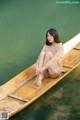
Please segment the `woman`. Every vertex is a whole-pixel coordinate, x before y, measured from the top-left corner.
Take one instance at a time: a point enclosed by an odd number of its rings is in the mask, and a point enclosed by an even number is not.
[[[63,51],[64,51],[62,43],[60,41],[58,33],[55,29],[49,29],[46,34],[46,43],[43,48],[40,54],[36,63],[36,75],[37,75],[36,79],[34,83],[38,86],[41,86],[42,82],[42,80],[44,77],[57,78],[59,77],[62,71],[62,63]]]

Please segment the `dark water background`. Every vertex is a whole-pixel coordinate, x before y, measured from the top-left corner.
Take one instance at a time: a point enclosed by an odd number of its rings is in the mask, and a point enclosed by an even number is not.
[[[80,4],[58,4],[57,5],[56,0],[39,0],[41,1],[35,0],[6,0],[0,0],[0,85],[4,84],[6,82],[13,77],[26,68],[35,63],[36,60],[38,55],[40,52],[45,42],[45,35],[46,31],[50,28],[56,28],[59,33],[62,43],[64,43],[76,35],[80,32],[80,25],[79,27],[80,19]],[[18,114],[18,116],[13,119],[16,120],[28,120],[26,119],[35,120],[40,119],[38,118],[34,118],[34,114],[36,116],[39,114],[40,110],[44,113],[44,117],[46,116],[44,111],[46,110],[41,108],[39,108],[36,113],[34,111],[32,116],[31,114],[31,119],[28,115],[27,113],[27,117],[26,114],[27,112],[28,114],[28,110],[24,111],[21,113],[20,111],[20,119]],[[71,86],[67,86],[70,91],[71,89],[69,88],[74,87],[74,83],[79,89],[77,89],[79,90],[75,89],[76,93],[78,91],[80,91],[79,84],[76,83],[76,79],[79,79],[80,75],[79,75],[75,78],[74,82],[71,83]],[[43,119],[45,120],[52,120],[52,116],[53,111],[51,111],[52,113],[50,113],[50,117],[47,117]],[[56,104],[56,100],[55,103],[54,101],[50,101],[51,99],[49,101],[51,102],[45,104],[50,104],[54,106],[54,103]],[[67,118],[66,119],[62,118],[58,119],[56,118],[53,120],[66,120]],[[73,115],[77,116],[76,113],[76,109],[73,113]],[[73,98],[75,98],[76,97],[74,93],[73,94]],[[67,93],[66,91],[65,96],[67,96],[68,92]],[[49,107],[49,110],[47,111],[47,115],[48,113],[50,109]],[[80,100],[80,95],[78,96]],[[63,100],[62,103],[63,104],[64,104]],[[80,106],[80,104],[76,106]],[[54,112],[56,112],[55,110],[54,108]],[[75,103],[77,101],[76,99]],[[75,117],[74,120],[76,120]],[[24,115],[23,112],[25,113]]]

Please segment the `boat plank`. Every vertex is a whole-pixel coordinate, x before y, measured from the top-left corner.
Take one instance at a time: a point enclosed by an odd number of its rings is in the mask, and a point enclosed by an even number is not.
[[[8,97],[9,97],[20,100],[24,102],[28,102],[30,100],[26,99],[22,99],[21,97],[13,95],[14,94],[9,94]]]
[[[48,80],[44,81],[42,86],[40,90],[39,87],[36,93],[35,91],[35,94],[32,96],[31,97],[29,101],[29,102],[26,103],[18,109],[18,111],[20,111],[27,106],[37,99],[51,88],[58,83],[61,79],[53,80],[55,81],[47,79]],[[75,76],[77,72],[78,73],[80,70],[80,63],[79,65],[75,67],[76,69],[75,73],[74,74]],[[12,114],[10,114],[11,116],[17,112],[17,110],[15,111],[10,113]],[[24,98],[27,97],[25,94]],[[63,75],[62,77],[64,78]],[[77,67],[78,68],[76,68],[76,67]],[[70,73],[70,72],[69,71],[69,73]],[[68,73],[67,74],[68,76]],[[66,76],[66,75],[65,74],[65,76]],[[54,82],[54,83],[53,84],[53,82]],[[25,89],[24,88],[24,90],[25,90]],[[20,93],[20,95],[21,95],[21,94]]]
[[[26,103],[22,101],[20,101],[16,99],[8,97],[5,97],[7,98],[1,101],[0,102],[0,110],[4,110],[3,111],[5,110],[9,112],[9,116],[11,116],[15,114],[17,112],[18,112],[30,104],[35,100],[45,93],[45,91],[47,91],[58,82],[62,79],[56,79],[58,80],[54,79],[55,80],[49,79],[47,77],[47,79],[43,81],[43,84],[41,88],[37,87],[37,92],[34,92],[36,93],[32,95],[34,96],[31,96],[30,100],[27,102]],[[76,73],[80,71],[80,64],[75,67],[76,69],[76,70],[74,74],[75,76],[76,74]],[[18,95],[19,95],[20,92],[22,92],[21,88],[20,88],[14,93]],[[25,98],[27,97],[26,93],[24,97],[22,93],[20,95],[22,98],[22,95],[24,99]],[[26,86],[24,87],[22,86],[24,91],[28,91],[27,90]],[[29,85],[30,88],[31,84],[31,82]],[[62,77],[64,78],[63,74]],[[28,83],[26,83],[27,86]],[[64,75],[66,76],[65,73]],[[67,74],[68,76],[68,73]]]
[[[68,54],[64,56],[63,60],[63,64],[67,64],[66,63],[72,66],[76,65],[75,64],[75,61],[78,61],[79,63],[80,59],[80,51],[75,51],[74,49],[72,50],[68,53]]]
[[[13,92],[27,82],[32,78],[35,76],[35,67],[34,66],[36,65],[32,65],[32,66],[28,68],[16,76],[6,83],[0,87],[0,98],[2,99],[8,95],[9,94]]]

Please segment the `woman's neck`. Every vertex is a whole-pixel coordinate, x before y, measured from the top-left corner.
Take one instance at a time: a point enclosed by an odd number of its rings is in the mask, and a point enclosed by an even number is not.
[[[53,41],[52,46],[54,46],[58,43],[54,42]]]

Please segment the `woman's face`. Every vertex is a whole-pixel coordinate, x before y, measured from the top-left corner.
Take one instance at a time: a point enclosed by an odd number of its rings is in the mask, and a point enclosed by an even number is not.
[[[48,43],[53,43],[54,42],[54,38],[48,31],[47,36],[47,40],[50,42]]]

